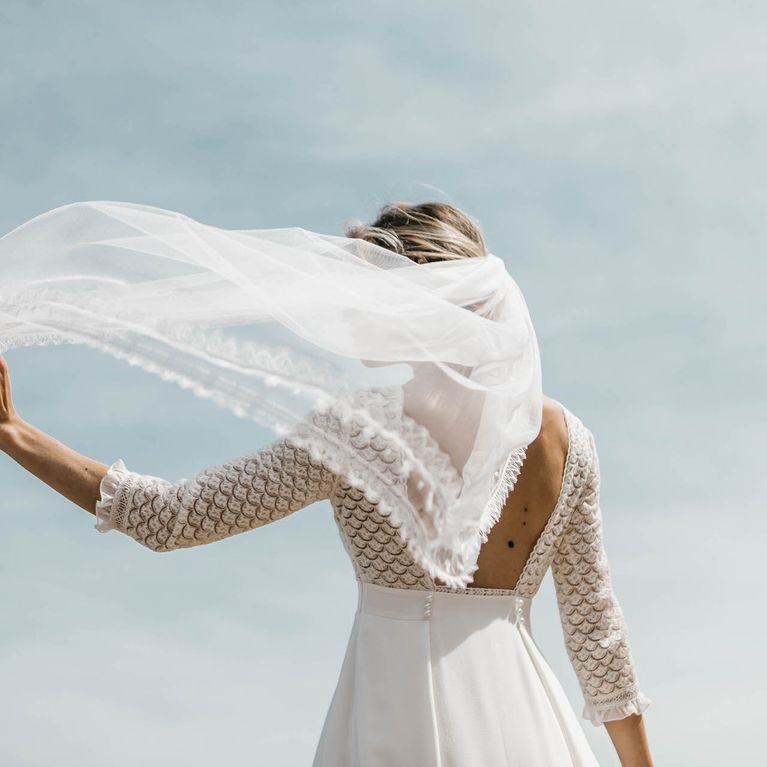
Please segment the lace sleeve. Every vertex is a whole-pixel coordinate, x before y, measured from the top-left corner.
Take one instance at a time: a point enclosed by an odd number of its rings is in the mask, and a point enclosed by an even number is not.
[[[258,451],[225,463],[201,470],[190,479],[182,479],[174,483],[155,476],[141,474],[128,470],[121,459],[112,464],[100,483],[100,496],[95,509],[96,529],[101,532],[116,529],[128,535],[144,546],[158,552],[206,544],[268,524],[311,504],[331,496],[336,476],[285,437]]]
[[[599,462],[593,436],[589,430],[588,439],[590,467],[578,502],[563,534],[551,564],[560,616],[568,655],[578,678],[585,701],[582,716],[597,725],[610,720],[621,719],[633,713],[641,714],[652,701],[640,691],[634,662],[630,651],[626,621],[612,586],[608,563],[603,541],[602,520],[599,497]]]

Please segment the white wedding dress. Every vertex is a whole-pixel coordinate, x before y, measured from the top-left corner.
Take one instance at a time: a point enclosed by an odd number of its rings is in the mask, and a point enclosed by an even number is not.
[[[567,421],[569,445],[559,498],[513,590],[441,587],[412,559],[400,534],[363,494],[316,462],[286,437],[258,451],[176,482],[128,471],[122,460],[115,461],[102,481],[95,528],[103,532],[115,528],[155,551],[207,544],[273,522],[318,500],[329,499],[345,547],[353,561],[358,584],[358,607],[340,673],[316,751],[313,767],[590,767],[597,764],[580,723],[561,686],[533,639],[529,608],[549,567],[553,575],[566,647],[584,695],[583,717],[595,724],[643,712],[652,701],[640,691],[624,618],[612,587],[602,538],[598,459],[593,436],[580,419],[559,403]],[[510,455],[488,504],[501,508],[518,475],[525,450]]]

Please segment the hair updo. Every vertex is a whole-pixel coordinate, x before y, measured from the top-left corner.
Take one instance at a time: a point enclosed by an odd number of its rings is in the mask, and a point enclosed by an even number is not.
[[[487,256],[486,244],[480,229],[470,216],[450,204],[439,202],[412,203],[406,202],[385,203],[374,221],[368,224],[354,219],[345,228],[345,237],[362,239],[409,258],[417,263]]]

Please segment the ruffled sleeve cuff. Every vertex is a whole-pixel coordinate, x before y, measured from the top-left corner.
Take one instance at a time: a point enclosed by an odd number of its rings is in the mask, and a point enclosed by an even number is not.
[[[119,515],[115,512],[119,505],[115,501],[119,494],[120,487],[130,474],[122,459],[118,459],[110,466],[101,481],[99,488],[100,496],[95,505],[95,515],[96,519],[94,527],[98,531],[104,533],[114,529],[121,529]]]
[[[584,706],[582,716],[592,722],[596,727],[607,721],[619,720],[633,714],[642,714],[653,701],[641,691],[637,691],[635,695],[627,700],[621,700],[613,702],[604,702],[596,703],[587,701]]]

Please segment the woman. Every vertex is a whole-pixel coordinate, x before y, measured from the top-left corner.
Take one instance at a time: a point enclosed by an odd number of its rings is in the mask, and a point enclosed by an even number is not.
[[[348,475],[321,460],[329,454],[310,450],[297,429],[260,450],[173,483],[129,470],[120,458],[109,466],[74,452],[22,419],[13,408],[7,365],[0,359],[0,448],[23,467],[95,517],[96,530],[117,530],[156,552],[203,545],[273,522],[317,501],[330,499],[342,540],[353,563],[358,583],[358,607],[344,660],[315,755],[314,767],[369,765],[468,767],[597,765],[583,731],[559,683],[531,637],[530,606],[548,568],[552,569],[566,646],[585,698],[583,716],[596,725],[604,723],[624,767],[647,767],[652,764],[641,715],[650,702],[639,687],[623,615],[612,588],[602,537],[599,498],[599,465],[593,435],[580,419],[559,402],[544,396],[533,438],[507,454],[483,509],[480,540],[470,586],[458,587],[448,568],[438,571],[422,547],[412,546],[418,527]],[[418,264],[489,258],[482,235],[470,217],[447,203],[386,205],[374,223],[350,225],[346,235],[403,256]],[[319,434],[332,434],[371,464],[389,465],[392,446],[365,431],[331,410],[313,413],[309,422]],[[429,435],[437,441],[441,430],[457,433],[465,410],[450,410],[445,398],[431,414],[440,425],[431,425]],[[371,390],[379,401],[364,412],[386,414],[393,433],[406,420],[384,388]],[[424,487],[425,471],[418,482],[408,484],[404,504]],[[440,518],[422,514],[424,541]],[[474,302],[470,309],[481,314],[487,306]],[[462,444],[451,436],[438,444]],[[371,358],[363,361],[370,369],[379,364]],[[411,405],[424,425],[429,419]]]

